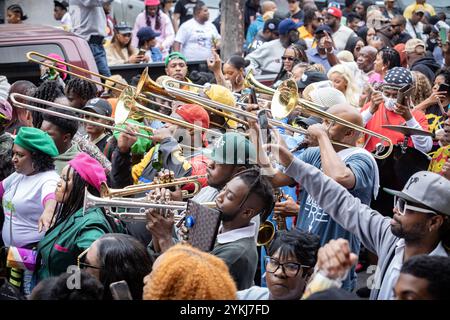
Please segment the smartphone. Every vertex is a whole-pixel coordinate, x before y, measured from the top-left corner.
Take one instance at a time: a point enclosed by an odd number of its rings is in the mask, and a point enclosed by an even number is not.
[[[142,56],[145,55],[146,51],[145,49],[139,49],[138,55]]]
[[[128,285],[126,281],[122,280],[123,281],[114,282],[110,284],[110,288],[111,294],[114,300],[133,300]]]
[[[448,95],[450,92],[450,85],[446,84],[447,83],[443,83],[441,84],[440,85],[438,91],[441,92],[447,92]]]
[[[402,105],[406,105],[406,103],[412,93],[413,89],[412,85],[408,84],[403,87],[399,89],[397,97],[397,103]]]
[[[439,35],[441,40],[442,45],[446,44],[447,42],[447,31],[444,27],[440,27],[439,31]]]
[[[256,91],[255,88],[251,88],[250,91],[250,99],[249,103],[251,104],[255,104],[259,103],[257,101]]]

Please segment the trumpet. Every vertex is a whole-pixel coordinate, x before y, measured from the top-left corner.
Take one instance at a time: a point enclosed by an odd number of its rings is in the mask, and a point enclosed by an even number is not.
[[[187,210],[187,202],[171,201],[164,203],[158,203],[145,201],[134,199],[118,198],[108,199],[94,196],[85,189],[85,193],[83,207],[83,212],[91,208],[105,208],[108,214],[123,221],[146,221],[146,215],[145,211],[148,209],[160,209],[165,211],[164,215],[167,216],[169,210]],[[120,212],[112,210],[112,207],[126,209],[139,209],[139,212]],[[205,202],[200,205],[206,206],[214,209],[216,206],[215,202]],[[174,218],[175,222],[179,222],[184,216],[184,214],[179,214],[175,213]]]
[[[171,182],[159,183],[154,183],[154,182],[142,184],[128,186],[124,188],[120,189],[112,189],[108,187],[105,183],[101,185],[100,193],[102,198],[109,198],[124,197],[137,194],[148,191],[153,190],[157,188],[167,188],[174,187],[182,185],[190,184],[194,184],[195,189],[190,193],[186,190],[182,190],[187,192],[183,193],[183,198],[190,198],[196,195],[200,191],[202,187],[198,179],[206,178],[206,175],[199,175],[186,178],[181,178],[175,179]]]

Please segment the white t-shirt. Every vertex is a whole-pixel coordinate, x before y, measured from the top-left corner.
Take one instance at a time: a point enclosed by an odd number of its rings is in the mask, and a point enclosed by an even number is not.
[[[335,46],[338,51],[340,51],[344,50],[348,40],[351,36],[356,36],[356,35],[353,30],[345,26],[341,25],[337,31],[331,35],[334,42]]]
[[[56,171],[52,170],[28,176],[14,172],[1,182],[1,189],[4,190],[2,202],[5,218],[2,231],[3,240],[6,246],[12,245],[20,247],[40,241],[46,233],[44,232],[38,233],[38,221],[44,210],[44,204],[46,200],[54,197],[56,186],[60,178]],[[11,244],[11,233],[10,228],[11,212],[12,214],[12,234],[13,238]]]
[[[209,21],[204,24],[200,24],[193,18],[192,18],[180,26],[175,38],[175,41],[181,43],[181,53],[185,56],[187,60],[206,60],[212,55],[211,50],[213,46],[213,39],[219,39],[221,38],[215,26]]]

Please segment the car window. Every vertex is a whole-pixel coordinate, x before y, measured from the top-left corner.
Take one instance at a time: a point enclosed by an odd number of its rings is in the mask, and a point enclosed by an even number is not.
[[[36,51],[42,54],[46,55],[51,53],[55,53],[64,58],[65,56],[62,49],[59,45],[55,44],[32,44],[28,45],[22,45],[6,46],[0,47],[0,64],[5,63],[21,63],[29,61],[26,56],[27,52],[32,51]],[[34,58],[39,58],[35,56]]]

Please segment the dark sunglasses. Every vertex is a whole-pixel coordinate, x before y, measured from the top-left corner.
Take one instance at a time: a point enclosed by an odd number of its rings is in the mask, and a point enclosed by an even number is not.
[[[282,56],[281,58],[283,61],[286,60],[293,61],[297,59],[294,57],[286,56]]]

